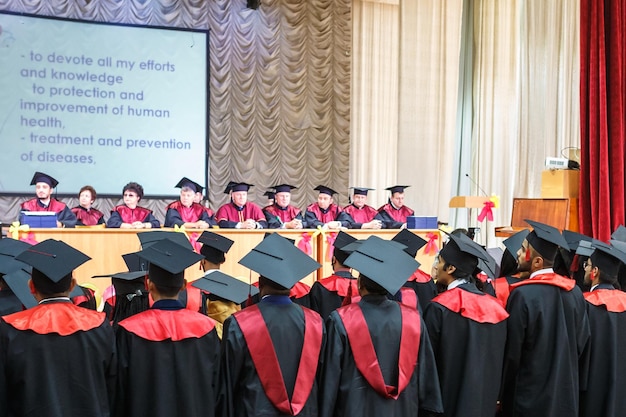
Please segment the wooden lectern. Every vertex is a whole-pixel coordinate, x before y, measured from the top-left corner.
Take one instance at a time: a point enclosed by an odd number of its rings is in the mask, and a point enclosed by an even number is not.
[[[449,205],[450,208],[480,208],[484,207],[485,202],[490,201],[490,197],[484,196],[455,196],[450,200]]]
[[[531,228],[524,220],[526,219],[538,221],[549,225],[561,230],[565,229],[576,232],[579,232],[578,219],[578,199],[572,198],[556,198],[544,199],[514,198],[511,222],[511,226],[500,227],[496,227],[495,232],[496,237],[508,237],[520,230]]]

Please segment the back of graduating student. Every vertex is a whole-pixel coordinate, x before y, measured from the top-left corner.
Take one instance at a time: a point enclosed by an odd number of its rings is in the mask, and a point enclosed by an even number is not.
[[[362,297],[360,301],[340,308],[331,313],[326,322],[328,336],[321,382],[320,417],[380,416],[408,417],[434,415],[443,411],[435,361],[426,328],[418,310],[388,299],[387,294],[395,294],[417,267],[418,263],[397,246],[376,236],[372,236],[346,259],[345,264],[360,271],[358,286]]]
[[[116,415],[133,417],[148,416],[212,416],[215,412],[215,390],[219,365],[219,341],[213,320],[199,313],[187,309],[177,300],[178,292],[185,286],[184,269],[201,260],[202,256],[165,238],[139,253],[140,256],[150,262],[148,284],[149,291],[155,301],[150,309],[130,317],[120,322],[117,332],[117,343],[119,355],[119,370]]]
[[[482,292],[474,284],[472,274],[478,264],[479,255],[486,259],[488,255],[480,246],[464,235],[451,235],[450,239],[438,255],[437,282],[447,286],[447,290],[433,299],[425,310],[425,321],[437,363],[444,408],[444,417],[478,417],[495,416],[502,374],[502,367],[506,335],[506,319],[509,315],[496,298]]]
[[[289,297],[289,289],[302,278],[320,267],[318,263],[298,249],[290,242],[277,234],[270,234],[239,262],[260,274],[261,301],[234,314],[224,322],[220,384],[222,390],[219,407],[227,417],[262,416],[266,417],[291,415],[306,416],[318,416],[318,376],[325,337],[322,319],[316,312],[292,302]]]
[[[116,375],[116,356],[114,334],[104,314],[76,306],[69,300],[69,293],[76,283],[72,276],[72,271],[90,258],[62,242],[49,239],[26,250],[15,258],[33,267],[29,285],[39,304],[32,308],[3,317],[0,321],[0,416],[110,416]]]

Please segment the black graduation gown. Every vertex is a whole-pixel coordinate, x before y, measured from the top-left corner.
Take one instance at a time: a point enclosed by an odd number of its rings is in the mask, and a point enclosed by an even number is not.
[[[589,358],[590,332],[585,303],[582,293],[573,280],[548,272],[512,285],[506,308],[510,315],[508,320],[501,397],[503,416],[534,416],[557,417],[579,416],[579,390],[584,390]]]
[[[219,368],[220,352],[220,343],[213,320],[196,312],[186,309],[176,300],[156,301],[152,308],[120,322],[117,331],[117,341],[119,356],[119,363],[116,416],[138,417],[143,416],[213,416],[215,412],[216,396],[215,390]]]
[[[623,391],[626,384],[626,362],[621,351],[626,345],[626,293],[615,289],[611,284],[599,284],[591,293],[585,293],[587,311],[591,332],[591,352],[587,385],[587,390],[581,393],[581,407],[580,417],[613,417],[626,416],[626,396]]]
[[[316,281],[312,286],[309,294],[310,308],[318,312],[324,320],[329,316],[331,312],[342,306],[345,296],[340,295],[337,291],[332,291],[326,288],[320,281]],[[356,278],[352,276],[349,271],[338,271],[332,275],[337,277],[328,277],[330,278],[347,280],[351,283],[356,282]],[[358,291],[354,291],[351,295],[353,297],[358,296]]]
[[[431,277],[428,281],[424,282],[416,280],[410,280],[406,282],[403,286],[414,290],[416,294],[419,301],[420,308],[424,311],[434,297],[436,297],[438,293],[436,285],[433,279]]]
[[[228,318],[224,324],[222,343],[222,357],[220,375],[220,393],[218,407],[223,416],[235,417],[260,416],[266,417],[287,415],[277,410],[266,395],[249,352],[247,344],[237,320],[238,315],[249,314],[246,308]],[[303,307],[291,302],[288,297],[269,296],[262,299],[258,304],[273,344],[283,377],[288,397],[292,399],[304,338],[304,320]],[[319,371],[322,367],[322,355],[326,338],[323,334],[317,375],[307,401],[298,416],[307,417],[318,416],[318,381]]]
[[[407,386],[396,400],[383,397],[374,390],[357,368],[345,327],[337,310],[332,312],[326,322],[328,338],[324,359],[324,366],[321,382],[320,417],[350,416],[369,417],[389,416],[402,417],[427,415],[426,411],[439,413],[443,411],[438,378],[435,360],[424,322],[420,317],[421,333],[417,364]],[[372,341],[385,383],[389,385],[398,385],[398,360],[402,322],[399,304],[382,295],[367,295],[359,301]]]
[[[16,312],[24,310],[22,303],[10,288],[5,288],[0,291],[0,316],[7,315]]]
[[[464,301],[469,301],[470,305],[459,304],[449,305],[444,299],[451,300],[452,293],[445,292],[433,299],[426,309],[424,318],[436,360],[442,394],[445,417],[486,417],[495,415],[502,373],[502,365],[506,335],[506,312],[497,299],[478,290],[474,284],[467,283],[449,291],[463,292]],[[463,307],[458,313],[447,307]],[[471,304],[473,300],[480,306],[475,311]]]
[[[114,334],[104,314],[78,307],[68,300],[64,302],[50,302],[4,317],[0,321],[0,416],[31,416],[62,417],[73,416],[106,417],[110,416],[117,367]]]

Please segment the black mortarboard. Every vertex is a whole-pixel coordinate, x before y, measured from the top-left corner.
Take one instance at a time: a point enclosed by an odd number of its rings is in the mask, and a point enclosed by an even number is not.
[[[546,224],[530,220],[525,220],[528,224],[532,226],[533,230],[527,235],[526,239],[531,246],[543,257],[551,261],[554,261],[559,247],[569,251],[569,245],[559,230]]]
[[[363,195],[367,196],[369,191],[375,189],[364,187],[349,187],[354,190],[353,193],[355,195]]]
[[[162,240],[167,239],[189,250],[193,250],[193,247],[190,242],[185,233],[170,231],[162,231],[158,230],[156,231],[149,231],[137,233],[137,236],[140,240],[142,249],[145,249],[155,243]]]
[[[495,268],[497,265],[491,256],[489,256],[485,249],[464,234],[451,234],[448,241],[440,251],[440,255],[446,263],[454,266],[459,270],[467,274],[472,274],[479,265],[479,260],[486,261],[481,264],[480,269],[489,276],[495,275]]]
[[[428,242],[407,229],[403,229],[392,238],[393,241],[401,243],[406,246],[405,252],[414,258],[417,254],[420,248],[427,244]]]
[[[140,258],[137,252],[122,255],[128,269],[128,272],[122,272],[111,274],[93,276],[92,278],[105,278],[110,277],[113,286],[117,295],[123,295],[137,293],[137,291],[145,290],[145,277],[148,273],[148,262]]]
[[[343,251],[343,247],[357,240],[357,239],[350,235],[342,231],[340,231],[335,238],[334,244],[333,255],[339,263],[343,264],[345,260],[350,254],[350,252]]]
[[[598,267],[600,271],[611,277],[617,277],[618,272],[621,264],[626,264],[626,254],[617,248],[618,247],[603,244],[599,245],[592,243],[594,250],[590,257],[593,266]]]
[[[271,187],[275,189],[275,193],[284,192],[291,192],[291,190],[296,189],[297,189],[297,187],[287,184],[282,184]]]
[[[280,235],[279,236],[289,241],[290,243],[295,245],[296,242],[295,239],[288,238],[284,236]],[[279,234],[275,232],[265,232],[264,235],[263,239],[264,239],[273,234]]]
[[[193,191],[197,193],[197,192],[201,192],[205,189],[202,186],[186,177],[183,177],[176,185],[175,187],[178,188],[188,187],[189,188]]]
[[[384,240],[376,236],[370,236],[369,238],[358,245],[354,242],[343,248],[346,249],[352,245],[358,246],[356,248],[345,261],[345,265],[357,270],[360,273],[381,286],[391,294],[395,294],[415,271],[419,268],[419,263],[404,251],[405,246],[396,242]]]
[[[150,264],[148,269],[149,273],[149,279],[158,285],[169,287],[175,287],[182,286],[184,277],[184,270],[204,258],[203,256],[168,239],[163,239],[151,245],[147,248],[137,253],[140,257],[148,261]]]
[[[30,270],[31,267],[23,262],[16,260],[13,256],[7,255],[0,255],[0,275],[8,274],[19,269]]]
[[[48,239],[27,249],[15,258],[29,265],[41,273],[52,282],[56,283],[68,275],[79,266],[92,258],[70,246],[64,242],[52,239]]]
[[[336,191],[326,186],[322,185],[318,185],[318,186],[314,188],[314,190],[319,191],[320,195],[322,193],[332,196],[337,193]]]
[[[567,230],[563,230],[562,233],[563,237],[568,245],[568,250],[575,252],[578,246],[581,241],[586,241],[591,242],[592,238],[574,231]]]
[[[209,231],[204,231],[200,236],[197,241],[205,245],[215,249],[223,253],[227,253],[230,249],[234,243],[234,241],[228,238],[213,232]]]
[[[31,247],[32,245],[26,242],[9,238],[4,239],[0,239],[0,254],[10,256],[15,257],[25,250]]]
[[[46,174],[41,172],[35,172],[35,173],[31,181],[30,185],[36,185],[36,183],[41,182],[47,183],[51,188],[56,188],[57,184],[58,186],[58,181],[54,178],[49,175]]]
[[[31,276],[29,272],[20,268],[4,276],[3,279],[8,286],[26,309],[31,308],[37,305],[37,301],[32,294],[28,285],[28,282]]]
[[[227,194],[231,192],[246,191],[246,193],[249,189],[249,188],[254,186],[254,185],[243,182],[238,183],[236,182],[229,182],[229,183],[226,188],[224,193]]]
[[[506,239],[502,242],[508,252],[517,260],[517,254],[518,250],[522,247],[523,242],[527,236],[530,231],[527,229],[523,229]]]
[[[263,195],[269,199],[275,199],[275,191],[267,190]]]
[[[395,186],[388,187],[385,189],[391,192],[391,194],[398,193],[398,192],[403,193],[405,189],[411,187],[407,185],[393,185]]]
[[[262,276],[286,288],[292,288],[299,280],[322,266],[314,260],[277,233],[274,233],[263,240],[239,261],[240,264],[258,273]]]
[[[626,228],[622,225],[621,225],[611,234],[611,239],[620,241],[625,242],[626,242]]]
[[[222,298],[233,302],[237,304],[242,304],[250,296],[254,296],[260,292],[256,287],[224,273],[218,270],[214,270],[193,282],[192,283],[193,286],[208,292]]]

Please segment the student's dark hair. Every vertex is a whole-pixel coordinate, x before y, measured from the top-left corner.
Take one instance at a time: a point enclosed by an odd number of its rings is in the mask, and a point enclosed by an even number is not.
[[[72,280],[72,273],[68,274],[55,283],[38,270],[33,268],[31,276],[32,281],[35,288],[41,295],[49,297],[65,293],[69,291]]]
[[[511,276],[517,273],[518,267],[517,259],[507,250],[505,250],[502,256],[500,268],[500,276]]]
[[[360,273],[360,285],[368,291],[369,293],[382,295],[386,295],[388,292],[386,289],[368,277]]]
[[[152,282],[157,290],[161,296],[170,298],[173,297],[177,296],[181,290],[181,287],[167,286],[165,286],[157,284],[153,281]]]
[[[140,199],[143,198],[144,192],[144,190],[142,186],[136,182],[130,182],[124,186],[122,194],[123,194],[128,190],[134,191],[138,196]]]
[[[265,292],[277,295],[289,295],[290,289],[283,286],[274,282],[263,276],[259,276],[259,288],[265,288],[270,290]]]

